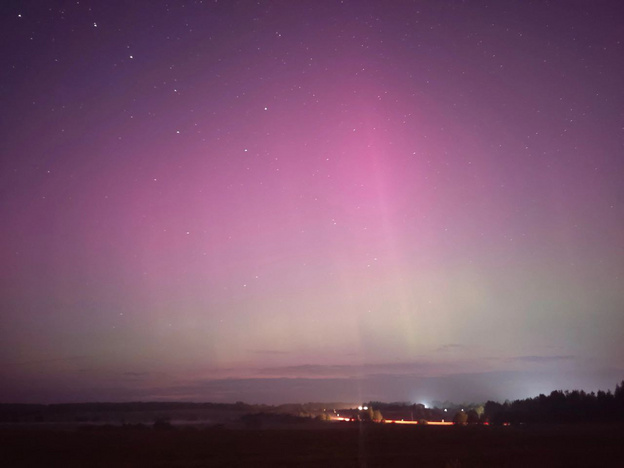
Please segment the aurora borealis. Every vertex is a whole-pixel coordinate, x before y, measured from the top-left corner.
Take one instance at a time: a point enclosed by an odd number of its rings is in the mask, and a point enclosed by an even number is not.
[[[224,1],[16,2],[2,8],[2,139],[0,169],[1,264],[0,402],[159,400],[281,402],[331,400],[478,400],[529,397],[558,388],[610,389],[624,377],[624,32],[619,1]]]

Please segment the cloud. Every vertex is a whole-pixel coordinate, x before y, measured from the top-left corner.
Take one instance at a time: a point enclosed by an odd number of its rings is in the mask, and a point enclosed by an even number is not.
[[[510,358],[509,360],[514,361],[519,361],[533,363],[550,363],[564,361],[568,361],[576,359],[576,357],[572,355],[545,356],[532,355],[528,355],[526,356],[518,356]]]
[[[309,364],[290,366],[280,366],[261,368],[256,371],[258,376],[270,376],[276,378],[360,378],[378,375],[410,375],[427,376],[444,374],[450,372],[457,372],[468,363],[442,363],[435,361],[422,360],[413,362],[391,363],[361,364],[357,365],[325,365]]]
[[[463,350],[467,348],[465,345],[455,344],[447,344],[439,347],[434,351],[440,353],[454,352]]]
[[[240,401],[271,404],[296,403],[312,401],[342,401],[353,402],[378,401],[403,401],[420,402],[445,401],[482,403],[488,400],[503,401],[535,396],[559,388],[583,388],[573,376],[561,376],[554,381],[549,372],[500,371],[496,372],[454,374],[443,376],[421,377],[413,375],[373,375],[357,378],[263,378],[207,380],[191,382],[166,388],[154,388],[146,389],[147,396],[143,399],[229,402]],[[612,388],[613,384],[607,378],[602,388]],[[585,386],[589,390],[597,389]]]
[[[99,386],[91,379],[59,380],[55,386],[45,385],[40,380],[33,381],[26,392],[22,387],[23,382],[9,382],[0,389],[0,401],[50,403],[96,401],[145,401],[244,402],[270,404],[299,403],[311,401],[343,401],[347,402],[384,401],[405,401],[429,403],[433,401],[478,402],[520,399],[549,393],[553,390],[578,389],[592,391],[612,389],[622,378],[624,368],[593,367],[568,369],[558,365],[556,371],[543,369],[478,372],[454,372],[443,375],[422,375],[410,373],[382,374],[369,373],[358,376],[330,377],[303,377],[205,378],[172,379],[170,375],[150,374],[149,379],[127,378],[108,379]],[[303,366],[306,371],[320,372],[325,366]],[[326,366],[343,369],[351,366]],[[364,368],[375,370],[377,366],[372,365]],[[141,371],[127,373],[141,375]]]

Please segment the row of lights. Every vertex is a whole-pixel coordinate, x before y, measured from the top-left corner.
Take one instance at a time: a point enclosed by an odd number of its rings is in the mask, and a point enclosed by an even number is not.
[[[368,406],[358,406],[358,410],[360,411],[364,410],[368,410]],[[444,407],[444,412],[448,412],[449,411],[445,408]],[[426,408],[428,407],[426,405],[422,405]],[[464,410],[462,407],[461,411],[463,412]]]

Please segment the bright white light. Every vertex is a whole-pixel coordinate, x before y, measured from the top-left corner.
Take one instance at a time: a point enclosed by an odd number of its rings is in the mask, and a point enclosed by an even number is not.
[[[358,406],[358,410],[360,411],[364,409],[363,408],[362,406]]]
[[[366,406],[363,407],[364,410],[368,410],[368,407]]]

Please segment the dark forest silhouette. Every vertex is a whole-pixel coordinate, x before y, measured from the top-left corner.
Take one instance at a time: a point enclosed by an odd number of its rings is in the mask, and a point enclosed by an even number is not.
[[[548,396],[541,394],[536,397],[510,402],[500,403],[489,401],[485,404],[485,417],[495,424],[506,423],[568,423],[591,422],[624,422],[624,380],[616,386],[615,391],[602,391],[587,393],[581,390],[567,391],[556,390],[551,392]]]

